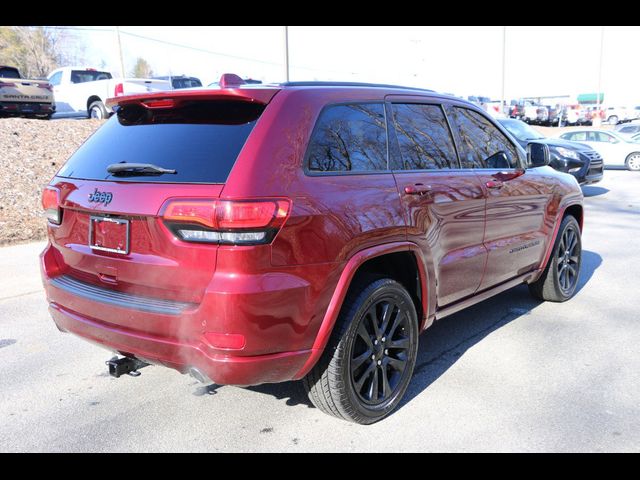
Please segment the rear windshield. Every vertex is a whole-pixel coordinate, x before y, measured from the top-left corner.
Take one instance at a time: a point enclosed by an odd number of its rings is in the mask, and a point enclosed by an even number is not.
[[[199,79],[195,78],[177,78],[173,77],[172,80],[172,85],[174,89],[192,88],[201,87],[202,85]]]
[[[90,70],[71,70],[71,83],[82,83],[100,80],[107,80],[112,78],[111,73],[107,72],[96,71]]]
[[[76,151],[59,172],[57,176],[80,179],[157,183],[225,183],[228,176],[244,144],[263,110],[265,105],[234,101],[200,101],[186,103],[177,108],[151,110],[139,105],[131,105],[120,108],[117,113]],[[163,174],[141,175],[134,172],[114,174],[107,172],[107,166],[123,162],[151,164],[167,169],[176,170],[175,174]]]
[[[19,72],[17,69],[10,67],[1,67],[0,70],[0,78],[10,78],[19,79],[20,77]]]

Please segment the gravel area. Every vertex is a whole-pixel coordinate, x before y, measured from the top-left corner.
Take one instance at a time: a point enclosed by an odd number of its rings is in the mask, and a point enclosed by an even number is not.
[[[17,118],[0,119],[0,169],[3,173],[0,177],[0,245],[4,245],[44,239],[46,234],[46,223],[41,205],[41,191],[67,159],[103,122],[98,120],[58,120],[48,121]]]

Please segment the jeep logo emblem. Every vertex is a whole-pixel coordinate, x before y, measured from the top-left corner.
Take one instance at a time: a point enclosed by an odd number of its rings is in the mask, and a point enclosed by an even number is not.
[[[96,188],[94,192],[88,195],[89,202],[104,203],[105,206],[109,204],[112,200],[113,196],[111,192],[101,192]]]

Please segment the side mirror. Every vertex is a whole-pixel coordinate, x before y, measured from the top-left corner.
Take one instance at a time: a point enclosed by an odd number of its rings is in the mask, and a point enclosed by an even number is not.
[[[545,166],[549,165],[550,161],[550,151],[548,145],[540,143],[532,142],[527,145],[527,165],[532,168]]]

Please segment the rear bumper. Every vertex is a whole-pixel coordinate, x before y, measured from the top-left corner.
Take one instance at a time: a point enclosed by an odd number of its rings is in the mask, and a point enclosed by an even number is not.
[[[7,115],[43,115],[52,114],[55,112],[56,108],[55,104],[51,103],[25,102],[10,102],[2,101],[0,104],[0,113]]]
[[[215,353],[203,342],[188,343],[173,339],[145,334],[128,329],[115,327],[68,310],[53,301],[49,306],[49,310],[59,330],[72,333],[92,342],[124,355],[136,357],[149,363],[162,365],[187,374],[191,368],[196,368],[216,384],[251,385],[266,383],[274,383],[291,380],[302,367],[312,351],[285,352],[274,354],[255,356],[235,356]]]
[[[264,276],[257,276],[255,285],[246,278],[241,278],[243,284],[236,289],[233,279],[216,275],[200,304],[183,304],[183,308],[172,312],[167,305],[138,301],[135,295],[130,295],[128,304],[116,295],[99,298],[98,287],[86,285],[85,294],[79,294],[79,286],[60,280],[66,277],[57,269],[54,246],[49,245],[41,255],[42,276],[51,315],[60,330],[72,333],[120,354],[135,357],[153,364],[159,364],[187,373],[193,367],[217,384],[250,385],[281,382],[295,379],[311,355],[311,349],[317,333],[317,325],[309,320],[314,317],[299,306],[309,305],[311,287],[297,276],[280,274],[274,283]],[[209,332],[242,335],[246,341],[245,346],[235,350],[212,345],[206,336]],[[224,284],[224,291],[220,291],[219,284]]]

